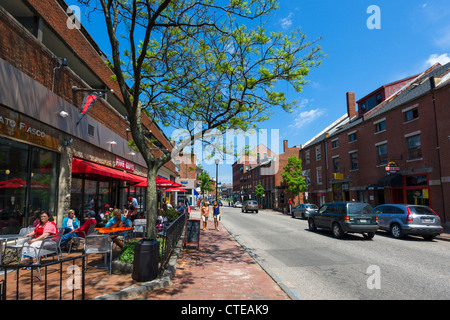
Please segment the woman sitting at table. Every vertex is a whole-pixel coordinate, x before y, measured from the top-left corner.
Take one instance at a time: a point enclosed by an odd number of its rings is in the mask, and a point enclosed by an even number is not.
[[[123,227],[132,227],[133,225],[132,221],[126,217],[122,216],[122,211],[119,209],[114,209],[112,213],[113,213],[113,217],[109,220],[105,226],[106,227],[116,228]],[[120,247],[121,248],[123,248],[123,242],[116,237],[118,236],[113,236],[112,238],[114,243]]]
[[[66,233],[62,236],[60,244],[61,247],[67,244],[67,243],[71,238],[76,237],[82,237],[84,238],[88,231],[91,225],[95,225],[97,222],[96,218],[95,220],[96,215],[95,211],[91,211],[93,210],[87,212],[87,216],[88,218],[81,227],[74,230],[68,233]]]
[[[65,234],[71,232],[79,227],[79,222],[75,215],[75,211],[72,209],[70,210],[69,211],[68,216],[63,219],[62,227],[65,229],[64,232]]]
[[[41,212],[39,218],[39,223],[33,231],[25,236],[33,238],[25,243],[24,242],[21,259],[21,264],[26,264],[28,259],[33,260],[27,264],[35,263],[35,255],[40,247],[44,239],[48,237],[52,237],[58,235],[58,230],[56,224],[53,220],[53,218],[50,213],[45,212]]]

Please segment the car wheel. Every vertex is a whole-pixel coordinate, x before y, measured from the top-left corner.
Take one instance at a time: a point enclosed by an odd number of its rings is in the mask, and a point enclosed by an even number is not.
[[[363,233],[363,237],[366,239],[372,239],[374,237],[375,233],[376,232],[370,232],[366,233]]]
[[[301,217],[301,219],[305,219],[305,214],[306,213],[302,212]]]
[[[254,211],[257,213],[258,213],[258,210]]]
[[[313,219],[309,219],[308,222],[309,230],[314,232],[318,229],[317,228],[315,224]]]
[[[344,233],[339,223],[334,223],[332,227],[332,232],[335,238],[340,239],[344,237]]]
[[[401,228],[400,225],[396,224],[393,224],[391,227],[391,234],[394,238],[399,239],[401,239],[403,237],[403,233]]]
[[[294,212],[291,212],[291,217],[294,218],[295,218]]]

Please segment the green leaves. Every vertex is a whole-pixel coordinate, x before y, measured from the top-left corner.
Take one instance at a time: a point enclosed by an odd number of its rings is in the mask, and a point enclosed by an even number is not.
[[[293,194],[297,195],[301,192],[306,191],[308,187],[306,184],[306,180],[304,176],[303,178],[302,171],[302,163],[301,159],[300,159],[295,156],[288,157],[287,165],[283,169],[284,171],[280,174],[288,186],[287,190]]]

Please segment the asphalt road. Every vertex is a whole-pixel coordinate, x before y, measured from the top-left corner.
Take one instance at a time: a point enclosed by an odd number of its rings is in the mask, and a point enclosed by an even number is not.
[[[272,211],[261,210],[257,213],[242,213],[240,208],[222,207],[222,224],[262,265],[265,269],[290,290],[296,298],[307,300],[331,300],[350,299],[363,300],[396,299],[407,300],[450,299],[450,242],[441,240],[427,241],[420,237],[410,237],[400,240],[394,239],[388,234],[382,231],[378,232],[372,240],[366,240],[360,234],[348,235],[342,240],[335,239],[329,231],[319,231],[314,233],[308,230],[307,220],[294,219],[287,215]]]

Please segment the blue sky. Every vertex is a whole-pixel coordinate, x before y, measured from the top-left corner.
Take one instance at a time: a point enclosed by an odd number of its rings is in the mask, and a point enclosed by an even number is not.
[[[299,107],[291,114],[280,112],[275,113],[270,120],[261,124],[261,128],[269,130],[279,130],[280,141],[287,139],[290,146],[299,145],[307,141],[346,112],[346,91],[354,91],[357,100],[384,84],[422,72],[436,61],[443,63],[450,62],[450,6],[447,0],[313,0],[279,0],[279,9],[268,18],[269,25],[275,31],[289,31],[300,26],[310,41],[322,37],[319,43],[326,55],[321,66],[312,70],[308,78],[310,82],[300,95],[286,85],[284,90],[289,99],[299,100]],[[82,15],[81,22],[106,54],[111,51],[103,21],[99,19],[88,19]],[[374,12],[366,13],[370,5],[376,5],[380,10],[380,29],[368,29],[367,22]],[[219,165],[219,182],[232,183],[231,164]],[[215,178],[215,165],[203,165]],[[78,1],[67,1],[70,6]],[[169,137],[171,132],[165,132]]]

